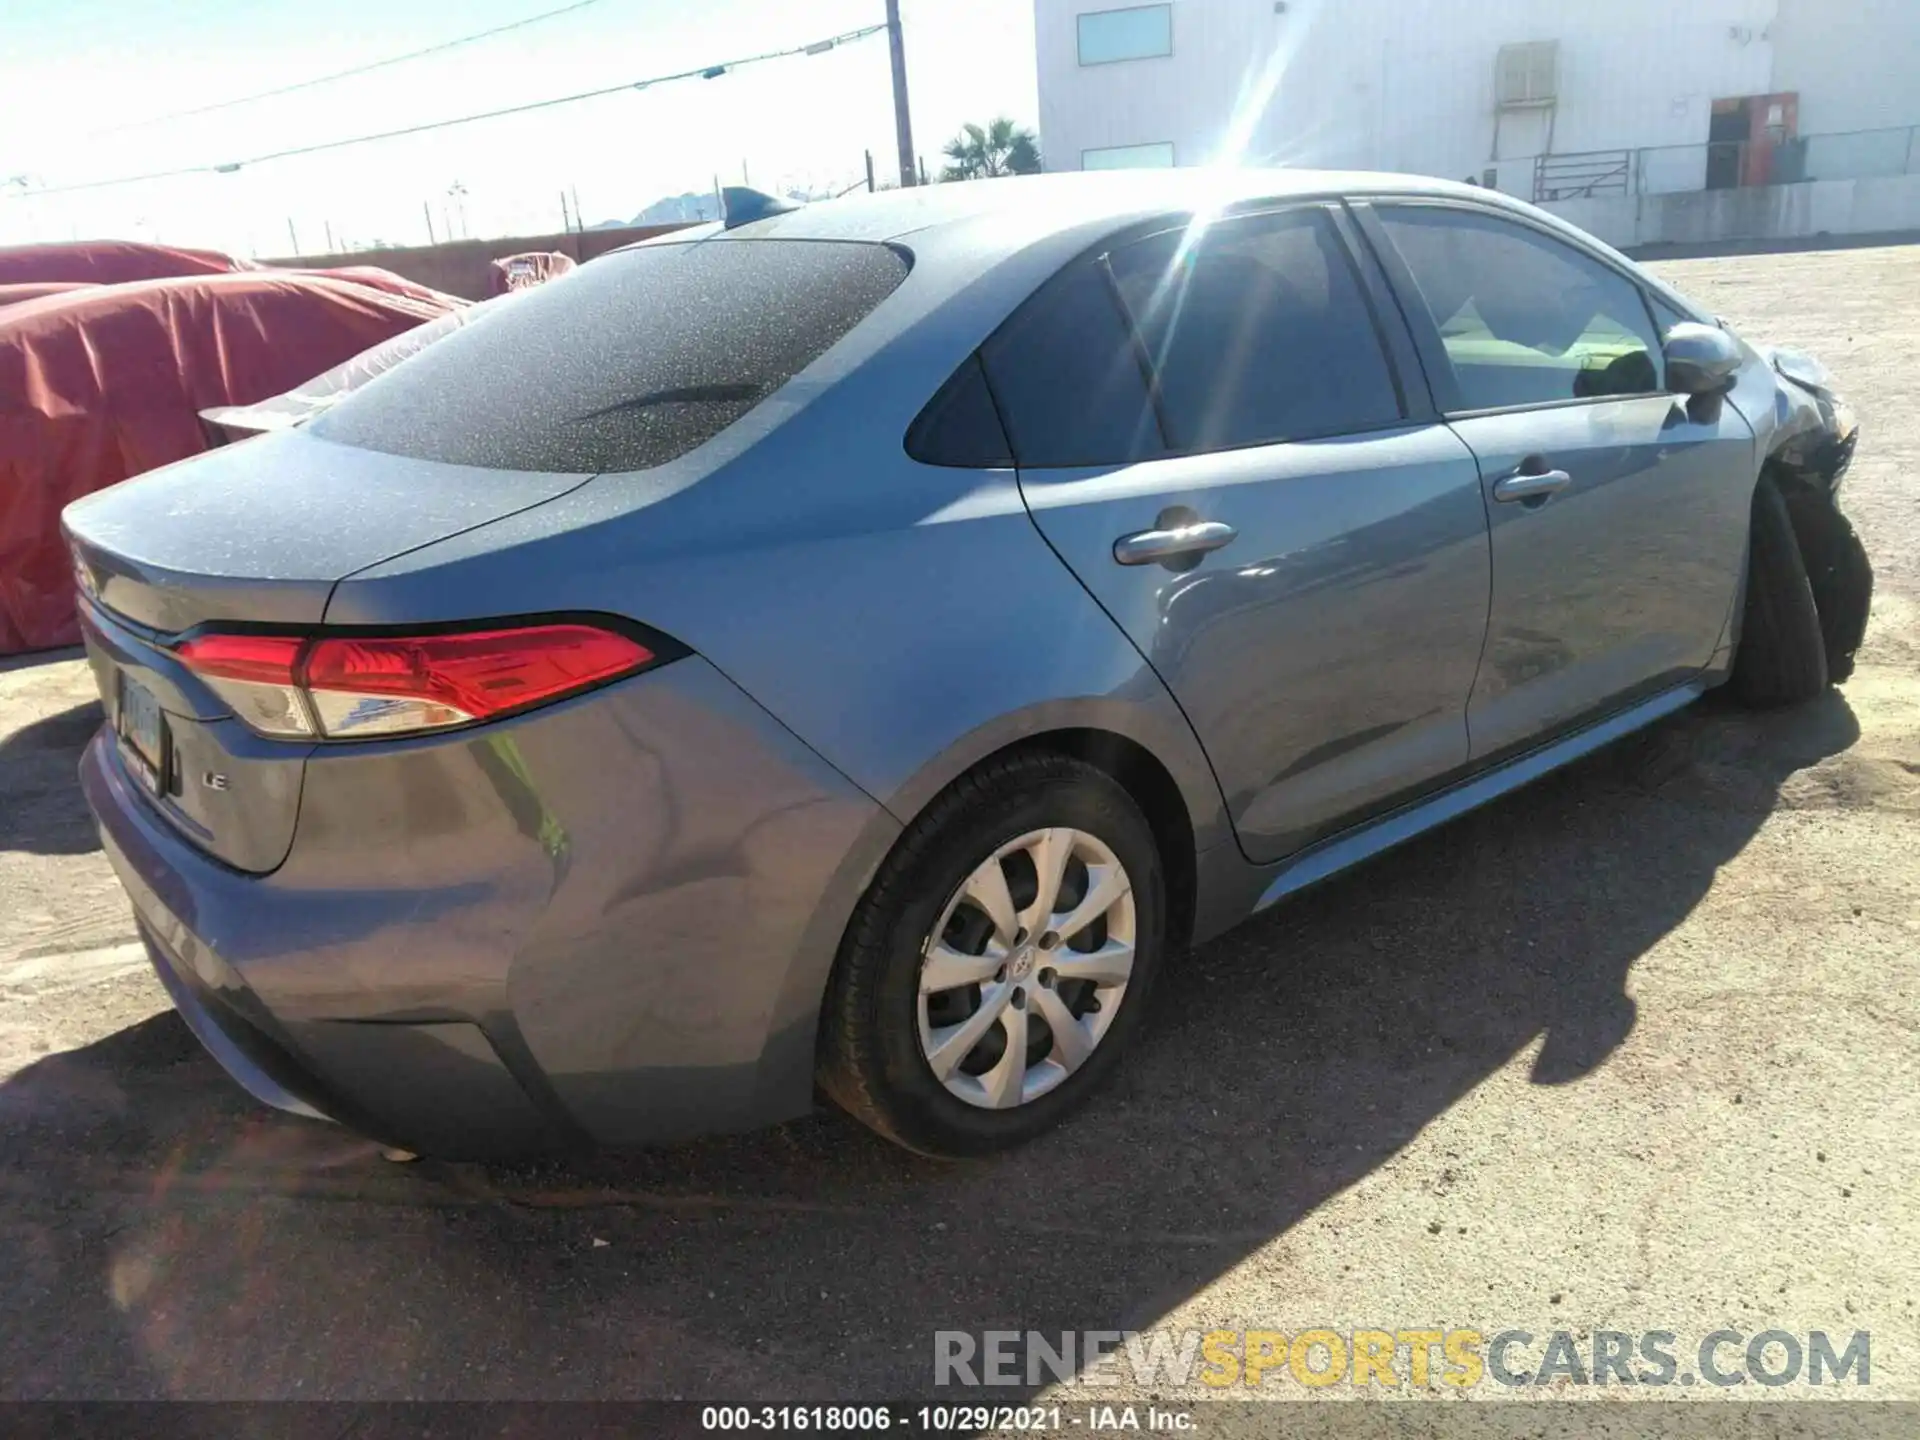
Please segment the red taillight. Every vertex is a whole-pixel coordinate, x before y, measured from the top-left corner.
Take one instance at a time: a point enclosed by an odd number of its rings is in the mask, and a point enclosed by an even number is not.
[[[299,637],[226,634],[206,634],[182,642],[174,653],[195,673],[205,679],[218,678],[252,683],[290,685],[295,683],[296,667],[305,639]]]
[[[251,727],[272,735],[355,738],[420,732],[476,722],[549,701],[644,668],[659,659],[654,650],[625,634],[585,623],[568,622],[425,636],[324,635],[304,637],[207,634],[181,643],[176,652],[184,663],[226,699]]]
[[[516,629],[406,638],[320,638],[305,656],[301,678],[327,735],[385,733],[466,723],[537,704],[641,668],[655,659],[651,650],[623,634],[580,624],[557,624]]]

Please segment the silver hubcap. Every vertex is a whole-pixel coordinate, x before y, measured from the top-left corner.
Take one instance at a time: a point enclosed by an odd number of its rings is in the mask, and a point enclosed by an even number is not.
[[[1007,1109],[1032,1101],[1060,1084],[1086,1061],[1116,1018],[1133,968],[1136,932],[1131,880],[1112,850],[1096,837],[1073,828],[1032,831],[1002,846],[976,868],[948,900],[924,947],[917,1003],[922,1052],[937,1079],[955,1096],[980,1108]]]

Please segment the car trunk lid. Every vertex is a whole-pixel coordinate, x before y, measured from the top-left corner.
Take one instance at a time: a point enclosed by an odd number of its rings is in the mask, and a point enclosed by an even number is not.
[[[360,569],[550,500],[587,482],[589,475],[495,471],[400,457],[326,442],[295,431],[226,447],[97,493],[71,505],[63,517],[81,593],[82,628],[119,761],[180,834],[235,868],[261,873],[278,867],[291,845],[304,763],[312,744],[262,738],[243,725],[214,691],[183,667],[170,647],[183,632],[210,625],[318,627],[335,584]]]
[[[295,430],[227,446],[146,474],[77,501],[63,515],[81,591],[118,617],[142,629],[172,635],[213,620],[295,624],[319,623],[335,582],[362,568],[556,497],[586,482],[588,475],[501,471],[409,458],[328,442]]]

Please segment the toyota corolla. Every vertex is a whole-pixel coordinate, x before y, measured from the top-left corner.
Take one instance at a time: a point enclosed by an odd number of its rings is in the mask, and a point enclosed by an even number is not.
[[[882,1134],[930,1154],[978,1154],[1029,1139],[1088,1097],[1121,1059],[1172,956],[1311,883],[1671,713],[1724,682],[1753,704],[1804,701],[1846,674],[1865,623],[1872,575],[1837,502],[1856,430],[1817,365],[1753,347],[1660,281],[1550,215],[1483,190],[1404,177],[1253,171],[1042,177],[934,187],[785,211],[767,203],[600,259],[424,349],[300,428],[225,448],[77,502],[65,514],[107,726],[83,759],[83,784],[162,981],[206,1048],[255,1096],[419,1152],[487,1157],[583,1144],[638,1145],[795,1117],[822,1091]]]

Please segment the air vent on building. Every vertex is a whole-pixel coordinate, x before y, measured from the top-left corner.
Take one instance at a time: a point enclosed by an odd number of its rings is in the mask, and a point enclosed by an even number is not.
[[[1553,104],[1557,97],[1557,40],[1505,45],[1498,52],[1496,67],[1496,102],[1503,107]]]

